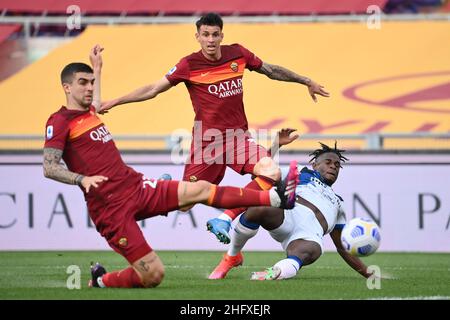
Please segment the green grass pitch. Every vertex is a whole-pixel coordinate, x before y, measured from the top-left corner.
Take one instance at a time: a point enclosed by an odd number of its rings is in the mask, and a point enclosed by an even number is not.
[[[100,299],[215,300],[289,300],[312,299],[398,299],[402,298],[425,299],[450,299],[450,254],[400,253],[377,253],[362,260],[368,265],[379,265],[382,271],[392,274],[396,279],[381,281],[381,288],[369,290],[366,285],[366,280],[354,271],[335,253],[327,252],[314,264],[304,267],[294,279],[283,281],[249,281],[250,272],[261,270],[284,257],[283,252],[249,252],[244,254],[244,265],[231,271],[226,280],[208,280],[207,276],[221,258],[222,252],[184,251],[162,251],[158,253],[166,267],[165,279],[159,287],[151,289],[98,289],[88,288],[87,283],[90,277],[89,266],[91,261],[100,261],[108,270],[117,270],[126,267],[126,261],[116,253],[110,252],[47,251],[45,252],[0,252],[0,300],[15,299],[81,299],[85,300]],[[81,271],[81,289],[67,289],[67,280],[70,275],[66,272],[70,265],[79,266]]]

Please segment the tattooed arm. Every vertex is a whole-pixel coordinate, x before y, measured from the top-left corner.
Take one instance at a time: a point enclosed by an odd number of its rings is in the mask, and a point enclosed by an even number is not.
[[[75,184],[80,185],[82,180],[84,176],[83,175],[72,172],[67,169],[60,163],[62,156],[63,151],[58,149],[52,148],[44,148],[44,161],[43,165],[44,169],[44,176],[46,177],[63,183],[75,185]]]
[[[264,74],[271,79],[275,80],[291,82],[295,82],[309,86],[312,80],[307,77],[301,76],[281,66],[276,65],[267,63],[264,62],[259,70],[254,70],[259,73]]]
[[[315,94],[318,94],[325,97],[329,97],[329,93],[324,90],[324,87],[318,84],[309,78],[299,75],[294,72],[287,69],[281,66],[276,65],[263,62],[261,68],[255,71],[259,73],[264,74],[271,79],[276,80],[290,82],[294,82],[302,84],[308,87],[309,93],[314,101],[317,101]]]
[[[63,151],[58,149],[52,148],[44,148],[44,162],[43,160],[44,176],[46,177],[63,183],[82,186],[88,193],[91,187],[91,186],[97,188],[100,182],[108,180],[108,178],[103,176],[94,176],[88,177],[68,170],[61,164],[61,160]]]

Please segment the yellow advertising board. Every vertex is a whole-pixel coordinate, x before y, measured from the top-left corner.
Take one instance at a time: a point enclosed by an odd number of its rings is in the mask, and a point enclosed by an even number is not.
[[[256,129],[297,128],[300,133],[345,134],[377,133],[450,132],[450,22],[417,22],[382,22],[379,29],[369,29],[365,23],[238,24],[226,24],[223,29],[225,36],[223,44],[240,43],[266,62],[280,65],[313,79],[324,86],[331,94],[330,98],[319,97],[317,103],[313,102],[304,86],[293,83],[274,81],[260,74],[246,70],[244,74],[244,103],[250,127]],[[1,105],[0,134],[44,134],[46,119],[64,103],[65,99],[59,78],[61,69],[70,62],[88,62],[88,50],[97,43],[104,45],[103,99],[108,100],[125,94],[139,87],[160,79],[183,57],[200,49],[195,37],[195,25],[129,25],[125,26],[92,26],[72,41],[63,45],[0,84]],[[189,132],[192,127],[194,115],[189,95],[184,85],[180,84],[152,100],[118,107],[102,117],[112,134],[170,134],[175,130],[183,129]],[[425,140],[414,140],[403,146],[401,141],[396,142],[399,148],[427,148],[433,145]],[[363,148],[359,142],[345,141],[347,148]],[[437,148],[450,148],[450,141],[442,141]],[[293,145],[299,147],[303,144],[300,140]]]

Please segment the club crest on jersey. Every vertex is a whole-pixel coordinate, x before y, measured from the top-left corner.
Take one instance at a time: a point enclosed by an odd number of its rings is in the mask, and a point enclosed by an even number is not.
[[[47,139],[51,139],[53,136],[53,127],[54,126],[50,125],[48,127],[47,125],[46,133],[46,137]]]
[[[199,179],[195,176],[193,175],[189,177],[189,181],[192,182],[197,182],[198,180]]]
[[[128,242],[127,238],[123,237],[119,239],[118,243],[120,247],[126,247],[128,244]]]
[[[168,72],[167,75],[172,75],[177,69],[177,67],[176,66],[172,67]]]
[[[234,61],[234,63],[233,61],[230,65],[231,70],[234,72],[238,72],[238,63]]]

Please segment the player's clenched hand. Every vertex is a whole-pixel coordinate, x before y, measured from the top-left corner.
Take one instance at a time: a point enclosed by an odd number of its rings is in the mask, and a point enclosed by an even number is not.
[[[308,90],[310,95],[314,101],[315,102],[317,102],[316,94],[326,97],[328,97],[331,95],[326,91],[325,91],[323,86],[311,80],[308,86]]]
[[[298,129],[286,128],[282,128],[278,133],[278,143],[280,147],[288,144],[296,140],[299,136],[298,134],[292,134]]]
[[[91,64],[94,69],[103,67],[102,66],[102,62],[103,64],[101,53],[104,49],[104,48],[97,44],[91,49],[89,57]]]
[[[83,186],[86,191],[86,193],[89,193],[91,187],[97,188],[99,184],[103,182],[108,180],[108,178],[103,176],[85,176],[81,181],[82,186]]]

